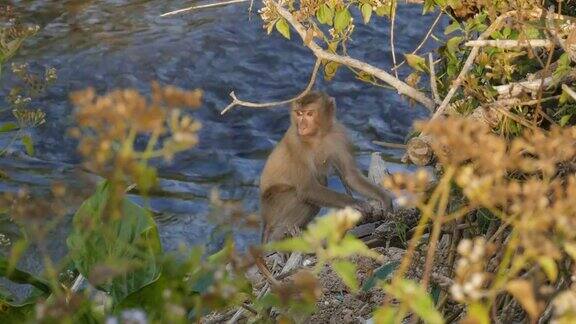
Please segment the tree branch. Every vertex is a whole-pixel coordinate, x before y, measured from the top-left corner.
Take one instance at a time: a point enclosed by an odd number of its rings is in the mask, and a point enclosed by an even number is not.
[[[301,98],[309,92],[312,88],[315,82],[320,65],[321,61],[320,59],[317,59],[314,66],[311,76],[310,80],[306,88],[297,96],[293,98],[281,101],[265,103],[256,103],[244,101],[238,99],[233,90],[230,94],[233,100],[227,107],[222,110],[221,115],[223,115],[231,109],[236,106],[242,106],[252,108],[268,108],[272,106],[277,106],[287,104],[297,100]]]
[[[503,40],[500,39],[496,40],[472,40],[465,43],[464,45],[469,47],[482,46],[487,46],[501,48],[529,47],[549,47],[554,45],[554,42],[547,39],[540,39],[518,40]]]
[[[317,58],[335,62],[361,70],[370,74],[394,87],[399,93],[407,96],[412,99],[413,99],[429,109],[433,109],[435,105],[434,101],[418,90],[412,87],[383,70],[374,66],[351,57],[334,54],[321,48],[313,39],[306,45],[314,54]],[[306,30],[302,24],[296,20],[294,16],[290,12],[275,1],[270,1],[274,6],[282,17],[288,21],[304,41],[306,35]]]
[[[249,0],[229,0],[231,1],[226,1],[209,4],[203,5],[193,6],[173,11],[162,14],[160,17],[165,17],[178,14],[180,13],[201,9],[220,6],[231,4],[246,2],[251,1]]]

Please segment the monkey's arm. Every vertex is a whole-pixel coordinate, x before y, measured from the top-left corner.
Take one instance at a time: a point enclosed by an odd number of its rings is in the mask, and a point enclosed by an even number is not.
[[[324,207],[341,208],[348,206],[353,206],[358,205],[359,201],[348,195],[334,191],[326,187],[315,181],[311,181],[308,185],[297,188],[297,192],[298,198],[311,204]]]
[[[386,208],[391,209],[392,207],[392,198],[384,189],[376,185],[366,178],[360,171],[357,166],[353,156],[348,152],[343,152],[335,157],[333,162],[337,170],[342,176],[345,183],[355,191],[365,196],[382,202]]]

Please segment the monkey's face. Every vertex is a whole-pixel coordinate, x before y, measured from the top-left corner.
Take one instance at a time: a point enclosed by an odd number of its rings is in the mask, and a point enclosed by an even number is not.
[[[320,124],[319,121],[319,113],[317,108],[313,105],[309,105],[299,109],[295,109],[292,111],[294,119],[296,123],[297,128],[299,136],[304,137],[310,137],[316,135],[318,132]]]

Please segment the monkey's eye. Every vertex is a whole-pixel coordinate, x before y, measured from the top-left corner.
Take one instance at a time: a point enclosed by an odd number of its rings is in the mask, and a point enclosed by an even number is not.
[[[296,111],[296,115],[298,116],[302,116],[303,115],[303,111]]]
[[[314,112],[312,111],[307,111],[307,113],[306,113],[308,117],[312,117],[314,114]]]

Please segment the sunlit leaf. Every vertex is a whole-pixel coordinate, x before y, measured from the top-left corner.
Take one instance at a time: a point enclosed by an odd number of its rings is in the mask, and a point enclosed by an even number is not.
[[[537,260],[542,269],[550,281],[555,282],[557,278],[558,272],[557,266],[556,263],[553,258],[546,256],[542,256],[537,259]]]
[[[385,324],[391,324],[396,322],[396,318],[397,314],[396,310],[390,306],[384,306],[386,307],[381,307],[377,309],[374,313],[374,323]]]
[[[26,152],[29,156],[33,156],[35,151],[34,150],[34,145],[32,139],[29,135],[26,135],[22,137],[22,143],[24,144]]]
[[[361,5],[360,9],[362,14],[363,20],[365,24],[368,24],[371,18],[372,12],[372,7],[370,4],[366,3],[365,3]]]
[[[454,22],[445,28],[444,34],[447,35],[458,30],[461,30],[460,24],[456,21],[454,21]]]
[[[298,252],[309,253],[313,252],[312,246],[301,237],[292,237],[279,241],[271,242],[264,246],[264,249],[268,251]]]
[[[276,22],[275,26],[278,32],[280,32],[285,38],[290,39],[290,28],[286,20],[284,19],[280,19]]]
[[[387,292],[395,297],[405,304],[426,323],[435,324],[439,324],[444,323],[442,315],[435,307],[431,297],[423,287],[414,281],[403,279],[398,282],[394,287],[390,286],[386,287]]]
[[[576,261],[576,244],[568,242],[567,241],[564,245],[564,249],[569,256],[575,261]]]
[[[358,289],[358,282],[356,276],[356,265],[348,261],[335,261],[330,264],[334,270],[340,277],[346,285],[352,292],[356,292]]]
[[[529,315],[533,320],[538,318],[539,314],[539,310],[538,306],[533,290],[531,283],[525,280],[516,280],[509,282],[506,286],[507,291],[520,303],[523,308]]]
[[[484,324],[488,324],[490,323],[490,319],[488,309],[482,304],[478,302],[475,302],[470,305],[468,309],[468,313],[464,322],[469,323]]]
[[[334,14],[334,10],[326,4],[322,5],[316,12],[316,16],[318,20],[321,24],[326,24],[332,26],[333,22]]]
[[[334,62],[333,61],[326,63],[324,66],[324,75],[325,79],[329,81],[330,80],[334,77],[340,66],[340,63]]]
[[[405,54],[406,62],[413,68],[421,72],[426,72],[428,68],[427,69],[426,61],[424,58],[414,54]]]
[[[1,126],[0,127],[0,132],[9,132],[15,130],[19,128],[17,124],[12,122],[7,122],[9,123],[5,123]]]
[[[344,30],[350,24],[351,20],[351,15],[348,9],[344,8],[336,13],[334,19],[334,27],[337,32],[340,32]]]

